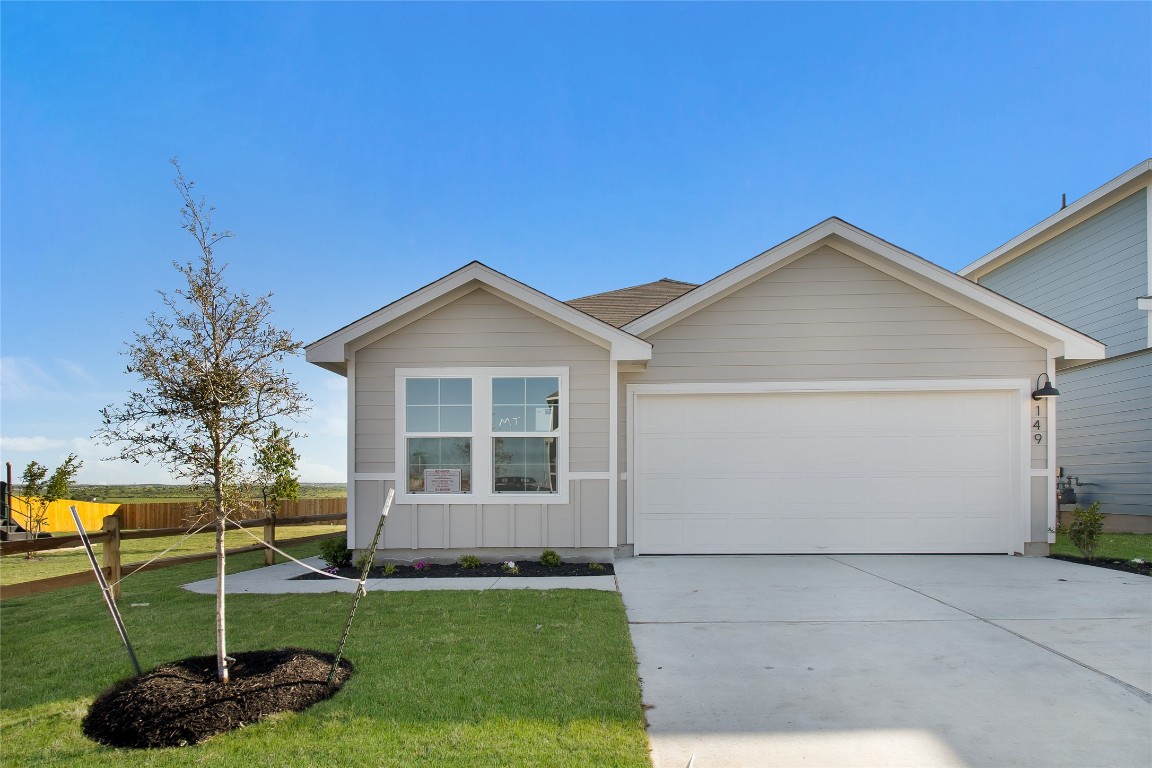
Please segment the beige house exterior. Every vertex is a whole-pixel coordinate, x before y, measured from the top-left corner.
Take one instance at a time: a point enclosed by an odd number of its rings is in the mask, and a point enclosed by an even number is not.
[[[700,286],[668,280],[564,303],[475,262],[307,346],[307,360],[348,377],[350,547],[368,547],[388,489],[397,492],[378,559],[405,560],[477,552],[487,558],[533,556],[548,547],[574,558],[607,559],[624,554],[824,552],[988,552],[1046,554],[1055,514],[1053,449],[1046,430],[1054,405],[1031,397],[1038,376],[1070,361],[1098,360],[1105,354],[1102,344],[843,222],[832,218]]]

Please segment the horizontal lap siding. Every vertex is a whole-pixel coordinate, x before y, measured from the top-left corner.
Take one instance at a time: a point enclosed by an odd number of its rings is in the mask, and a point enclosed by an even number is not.
[[[1109,356],[1119,355],[1145,348],[1149,343],[1147,313],[1137,308],[1136,299],[1147,294],[1148,281],[1147,224],[1146,190],[1141,190],[1058,236],[979,279],[980,284],[1104,342]]]
[[[746,286],[647,338],[654,346],[653,357],[645,373],[621,374],[621,403],[628,383],[729,382],[984,378],[1034,379],[1046,366],[1045,350],[835,250],[826,246]],[[625,414],[621,414],[621,458],[626,452]],[[622,535],[626,514],[620,514]]]
[[[608,403],[608,351],[595,345],[487,292],[479,289],[393,333],[356,353],[356,472],[395,472],[394,438],[395,422],[395,372],[397,368],[441,367],[566,366],[570,369],[569,388],[570,404],[569,439],[574,451],[579,448],[581,457],[570,465],[570,471],[606,471],[608,459],[607,435]]]
[[[1066,474],[1076,476],[1085,484],[1077,490],[1079,502],[1087,505],[1099,499],[1103,513],[1152,516],[1152,350],[1139,353],[1061,372],[1059,378],[1057,459]]]
[[[699,311],[648,339],[654,346],[653,360],[644,374],[627,375],[627,382],[816,380],[981,377],[1033,378],[1044,369],[1045,353],[1039,347],[865,265],[827,246]],[[852,308],[845,307],[845,297],[852,297]]]
[[[480,288],[355,353],[355,473],[396,473],[395,436],[395,372],[397,368],[566,366],[569,370],[569,444],[568,469],[573,472],[604,472],[608,471],[609,377],[608,351]],[[607,481],[573,481],[568,505],[397,505],[386,528],[384,548],[447,548],[538,546],[607,546],[608,537]],[[370,541],[383,491],[391,482],[369,480],[356,482],[364,501],[357,495],[357,545],[364,548]]]

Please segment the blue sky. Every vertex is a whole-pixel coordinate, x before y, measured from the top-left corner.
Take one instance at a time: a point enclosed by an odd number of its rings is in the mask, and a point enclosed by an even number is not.
[[[1152,155],[1152,3],[546,3],[169,3],[3,3],[0,7],[0,354],[0,450],[18,475],[31,459],[54,466],[71,450],[84,459],[84,482],[166,482],[163,468],[101,461],[109,450],[90,441],[102,406],[123,401],[135,380],[124,373],[123,344],[161,304],[156,290],[180,287],[171,261],[195,259],[194,241],[181,230],[169,158],[175,157],[217,210],[216,221],[238,235],[217,249],[233,288],[273,295],[274,321],[310,342],[476,259],[562,300],[662,278],[702,282],[830,216],[837,216],[952,270],[967,264],[1075,199]],[[343,481],[346,466],[343,379],[298,360],[289,367],[315,403],[298,447],[305,481]]]

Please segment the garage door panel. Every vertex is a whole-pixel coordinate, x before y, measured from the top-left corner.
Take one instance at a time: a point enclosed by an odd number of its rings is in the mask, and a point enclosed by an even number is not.
[[[797,393],[639,396],[635,432],[636,543],[641,553],[808,552],[1006,552],[1009,514],[1015,486],[1011,479],[1014,451],[1013,392],[975,392]]]

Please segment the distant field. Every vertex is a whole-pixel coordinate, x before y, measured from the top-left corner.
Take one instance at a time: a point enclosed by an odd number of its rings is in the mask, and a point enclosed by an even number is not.
[[[80,500],[92,500],[103,503],[143,503],[195,501],[198,497],[192,493],[187,485],[138,484],[134,485],[89,485],[77,484],[72,486],[70,496]],[[344,498],[347,494],[346,484],[301,483],[300,498]],[[14,492],[19,493],[21,488],[15,485]]]

